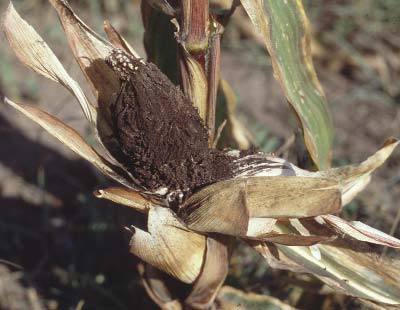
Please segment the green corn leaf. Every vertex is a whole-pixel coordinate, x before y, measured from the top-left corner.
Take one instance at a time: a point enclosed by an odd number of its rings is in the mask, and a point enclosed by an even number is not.
[[[310,50],[310,33],[308,23],[301,0],[241,0],[242,4],[258,32],[262,34],[273,64],[274,74],[280,83],[290,104],[296,113],[302,127],[306,146],[314,162],[319,169],[325,169],[330,167],[332,136],[332,124],[328,109],[328,104],[313,67]]]

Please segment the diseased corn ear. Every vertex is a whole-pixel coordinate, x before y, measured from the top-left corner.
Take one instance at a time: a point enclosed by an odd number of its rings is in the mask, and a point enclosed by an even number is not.
[[[170,209],[159,207],[155,207],[149,210],[148,221],[148,232],[134,227],[133,235],[130,244],[130,251],[144,261],[153,266],[169,274],[185,283],[193,283],[199,275],[203,264],[204,256],[206,249],[206,237],[197,233],[190,231],[178,220]]]
[[[24,64],[39,74],[60,84],[72,93],[79,103],[83,111],[85,116],[95,128],[97,118],[97,113],[96,109],[88,100],[78,84],[66,71],[63,66],[50,48],[37,32],[23,19],[20,16],[11,2],[4,16],[2,29],[9,43],[11,48],[23,64]]]

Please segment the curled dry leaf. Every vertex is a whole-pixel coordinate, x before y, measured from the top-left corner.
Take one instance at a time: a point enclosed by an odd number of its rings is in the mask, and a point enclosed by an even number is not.
[[[76,130],[68,126],[53,116],[33,106],[15,103],[7,98],[5,98],[5,102],[19,111],[46,130],[46,131],[68,147],[74,152],[91,163],[106,175],[129,187],[130,185],[128,178],[119,168],[114,166],[102,157],[89,145],[86,142],[79,134]]]
[[[62,85],[71,92],[78,101],[87,119],[95,126],[97,116],[95,107],[89,102],[77,82],[71,78],[55,55],[49,47],[36,31],[23,19],[18,15],[11,2],[4,16],[3,26],[3,30],[10,46],[21,62],[39,74]]]
[[[197,233],[189,231],[176,217],[170,209],[159,207],[155,207],[149,210],[148,219],[148,232],[135,228],[130,244],[130,249],[133,254],[149,264],[171,275],[185,283],[193,283],[199,275],[203,264],[204,255],[206,250],[206,237]]]
[[[218,292],[223,284],[228,273],[229,251],[229,245],[231,241],[228,237],[220,237],[216,238],[212,237],[207,237],[207,250],[204,262],[204,265],[198,278],[194,284],[191,293],[185,300],[185,304],[195,309],[210,309]]]
[[[105,21],[104,24],[104,30],[107,35],[108,38],[112,44],[116,47],[121,49],[135,57],[139,59],[140,57],[139,55],[127,41],[122,37],[120,33],[118,33],[116,29],[113,27],[109,21]]]
[[[101,189],[94,192],[94,195],[99,198],[107,199],[119,204],[134,208],[137,211],[147,214],[151,208],[155,206],[155,203],[141,195],[139,192],[120,187],[110,187],[105,189]]]
[[[142,282],[147,292],[153,301],[159,306],[161,310],[182,310],[182,306],[179,300],[173,299],[169,290],[163,279],[163,274],[157,269],[148,264],[144,265],[142,263],[138,265],[138,270],[142,280]]]
[[[342,196],[343,204],[350,202],[368,183],[371,173],[385,162],[400,142],[395,138],[391,137],[386,140],[381,148],[374,154],[361,163],[326,170],[315,173],[321,177],[333,179],[339,182],[342,190]]]
[[[382,232],[358,221],[348,222],[345,220],[333,215],[323,215],[322,217],[327,224],[332,227],[339,232],[344,233],[348,235],[357,240],[371,243],[383,245],[395,248],[400,248],[400,240]]]
[[[94,93],[98,101],[99,107],[102,114],[106,121],[110,121],[108,107],[113,102],[112,98],[119,89],[119,81],[111,69],[106,64],[104,60],[111,53],[113,46],[108,42],[102,38],[86,25],[74,12],[66,1],[58,0],[49,0],[57,12],[74,56],[86,78],[91,86]]]
[[[218,144],[220,148],[228,147],[232,147],[243,150],[249,149],[252,144],[251,136],[247,129],[243,125],[236,116],[236,106],[237,104],[235,95],[229,84],[223,79],[220,79],[219,87],[218,91],[217,118],[217,125],[221,126],[224,121],[228,121],[226,125],[223,129],[221,135],[221,143]]]

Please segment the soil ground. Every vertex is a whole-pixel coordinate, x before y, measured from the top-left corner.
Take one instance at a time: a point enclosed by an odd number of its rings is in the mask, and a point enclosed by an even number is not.
[[[5,105],[0,105],[0,309],[25,309],[12,303],[18,300],[34,309],[78,309],[85,303],[84,309],[151,309],[152,305],[140,284],[136,271],[137,260],[128,252],[129,237],[122,228],[139,222],[144,218],[128,209],[105,201],[96,200],[91,194],[93,190],[112,184],[93,168],[46,134],[36,125]],[[400,67],[393,59],[400,59],[400,11],[397,17],[397,28],[390,28],[386,33],[398,36],[388,44],[380,32],[362,30],[364,20],[347,13],[352,9],[359,11],[359,1],[319,1],[306,2],[315,37],[315,66],[329,101],[335,128],[334,165],[340,165],[362,161],[371,154],[390,136],[400,136],[400,90],[398,86]],[[261,148],[271,151],[283,144],[292,134],[295,122],[277,82],[272,75],[272,69],[264,49],[244,38],[233,29],[228,29],[222,56],[223,74],[238,95],[240,118],[253,133]],[[60,118],[87,136],[89,131],[80,110],[71,95],[55,84],[39,77],[21,65],[11,53],[3,36],[0,36],[0,90],[13,99],[37,105]],[[348,219],[358,219],[386,232],[390,231],[399,212],[400,188],[400,153],[398,149],[384,166],[378,170],[368,188],[352,203],[345,208],[342,215]],[[100,32],[102,19],[109,19],[128,39],[139,52],[144,55],[141,39],[142,30],[138,6],[125,2],[70,1],[87,23]],[[70,74],[88,89],[70,52],[55,14],[46,1],[15,1],[16,8],[42,35],[53,49]],[[274,293],[278,283],[269,286],[267,279],[275,279],[278,273],[261,266],[259,259],[241,248],[234,259],[232,273],[228,280],[246,290],[259,286],[258,291]],[[339,299],[337,309],[354,309],[358,308],[350,299]],[[345,34],[340,25],[342,20],[357,24]],[[0,1],[0,13],[5,11],[7,1]],[[396,227],[394,236],[400,237],[400,227]],[[252,275],[257,278],[257,283],[251,280]],[[369,40],[375,42],[374,46],[368,45]],[[399,257],[394,251],[387,254]]]

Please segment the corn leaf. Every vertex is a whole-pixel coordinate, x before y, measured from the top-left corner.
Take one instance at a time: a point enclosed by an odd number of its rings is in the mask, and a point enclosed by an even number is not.
[[[281,85],[291,106],[295,110],[302,127],[306,146],[313,160],[319,169],[329,168],[331,159],[332,131],[332,124],[326,98],[317,78],[312,62],[310,50],[310,33],[308,23],[301,0],[284,0],[280,1],[272,0],[241,0],[242,4],[258,32],[262,34],[273,64],[274,73]]]
[[[266,295],[257,294],[250,292],[244,292],[229,286],[224,286],[219,293],[217,298],[218,304],[218,310],[264,310],[268,309],[281,310],[296,310],[296,309],[274,297]]]
[[[340,238],[329,244],[321,244],[315,245],[319,250],[321,254],[320,260],[315,258],[308,247],[289,247],[281,245],[276,245],[278,251],[274,254],[260,251],[264,256],[274,255],[278,260],[282,256],[293,264],[316,276],[332,288],[342,293],[382,303],[391,304],[400,304],[400,283],[398,280],[400,276],[400,261],[386,258],[380,258],[367,247],[355,242]],[[322,231],[327,228],[309,220],[306,226],[313,231]],[[282,233],[289,233],[295,231],[287,225],[282,223],[275,226]]]

